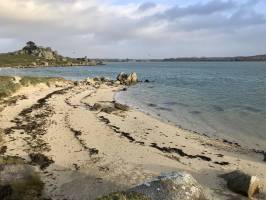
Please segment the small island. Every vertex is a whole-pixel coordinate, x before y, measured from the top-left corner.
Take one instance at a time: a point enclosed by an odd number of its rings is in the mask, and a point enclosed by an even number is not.
[[[48,47],[37,46],[34,42],[30,41],[28,42],[27,42],[25,47],[24,47],[20,50],[14,52],[4,53],[0,54],[0,67],[9,67],[26,68],[41,67],[68,66],[90,66],[103,65],[103,62],[101,60],[91,59],[86,58],[88,57],[79,58],[75,58],[65,57],[59,54],[58,53],[58,52],[53,50],[52,48]]]

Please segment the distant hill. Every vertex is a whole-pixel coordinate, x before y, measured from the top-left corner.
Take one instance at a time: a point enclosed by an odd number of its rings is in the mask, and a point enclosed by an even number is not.
[[[209,61],[232,61],[230,62],[239,61],[266,61],[266,55],[257,55],[253,56],[246,56],[228,57],[191,57],[185,58],[187,57],[181,58],[168,58],[161,60],[164,61],[170,62],[185,61],[196,61],[194,62],[204,61],[208,62]]]
[[[156,59],[101,59],[105,62],[232,62],[251,61],[266,61],[266,55],[257,55],[253,56],[246,56],[228,57],[186,57],[174,58]]]
[[[98,60],[92,60],[85,57],[83,58],[75,58],[65,57],[61,55],[58,54],[57,51],[52,50],[50,47],[45,47],[37,46],[34,42],[30,41],[28,42],[27,42],[25,47],[24,47],[20,50],[13,52],[0,54],[0,67],[26,67],[59,66],[93,66],[102,64],[102,62]]]

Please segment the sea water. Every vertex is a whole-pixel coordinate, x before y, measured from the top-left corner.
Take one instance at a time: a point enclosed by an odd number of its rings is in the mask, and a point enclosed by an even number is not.
[[[119,72],[136,72],[141,80],[149,79],[149,83],[141,83],[129,88],[127,91],[118,93],[116,97],[120,102],[128,104],[151,114],[163,120],[193,131],[222,138],[228,138],[257,148],[266,149],[266,62],[126,62],[122,63],[108,63],[104,66],[88,67],[54,67],[22,69],[6,68],[0,69],[0,75],[35,76],[45,76],[62,77],[73,80],[80,80],[88,77],[103,76],[111,78],[115,78]]]

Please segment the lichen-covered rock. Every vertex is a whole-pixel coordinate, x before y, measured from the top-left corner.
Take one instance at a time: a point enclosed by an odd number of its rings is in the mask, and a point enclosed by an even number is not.
[[[247,174],[238,170],[237,170],[230,173],[224,174],[220,176],[225,179],[227,183],[228,188],[234,192],[244,195],[250,198],[255,194],[259,192],[261,188],[261,183],[258,177]]]
[[[136,73],[134,72],[130,74],[128,74],[121,72],[117,77],[117,81],[121,81],[119,82],[124,85],[129,85],[136,84],[138,82],[138,78]]]
[[[174,172],[168,175],[158,177],[155,179],[149,182],[147,182],[134,188],[133,188],[128,191],[133,191],[138,193],[143,194],[148,197],[152,200],[184,200],[182,199],[191,200],[203,200],[207,199],[203,188],[190,174],[183,172]]]

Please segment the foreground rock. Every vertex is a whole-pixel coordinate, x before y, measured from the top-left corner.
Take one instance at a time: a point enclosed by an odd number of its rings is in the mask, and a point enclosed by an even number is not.
[[[142,194],[146,196],[152,200],[175,200],[179,199],[194,200],[202,200],[207,199],[207,198],[202,186],[189,174],[184,172],[176,172],[165,176],[161,176],[150,182],[145,183],[134,188],[130,189],[130,191],[135,192]]]
[[[17,157],[0,157],[0,199],[3,200],[19,199],[20,200],[41,200],[41,197],[43,188],[43,184],[40,179],[38,175],[34,170],[34,168],[29,165],[25,164],[23,160]]]
[[[244,195],[250,198],[255,194],[259,192],[261,188],[261,184],[259,178],[255,177],[257,176],[252,176],[238,170],[227,174],[221,175],[221,177],[225,179],[227,182],[227,184],[228,188],[234,192]]]
[[[133,85],[137,83],[138,82],[138,78],[136,73],[134,72],[130,74],[128,74],[121,72],[117,77],[117,82],[118,80],[121,84],[126,85]]]

